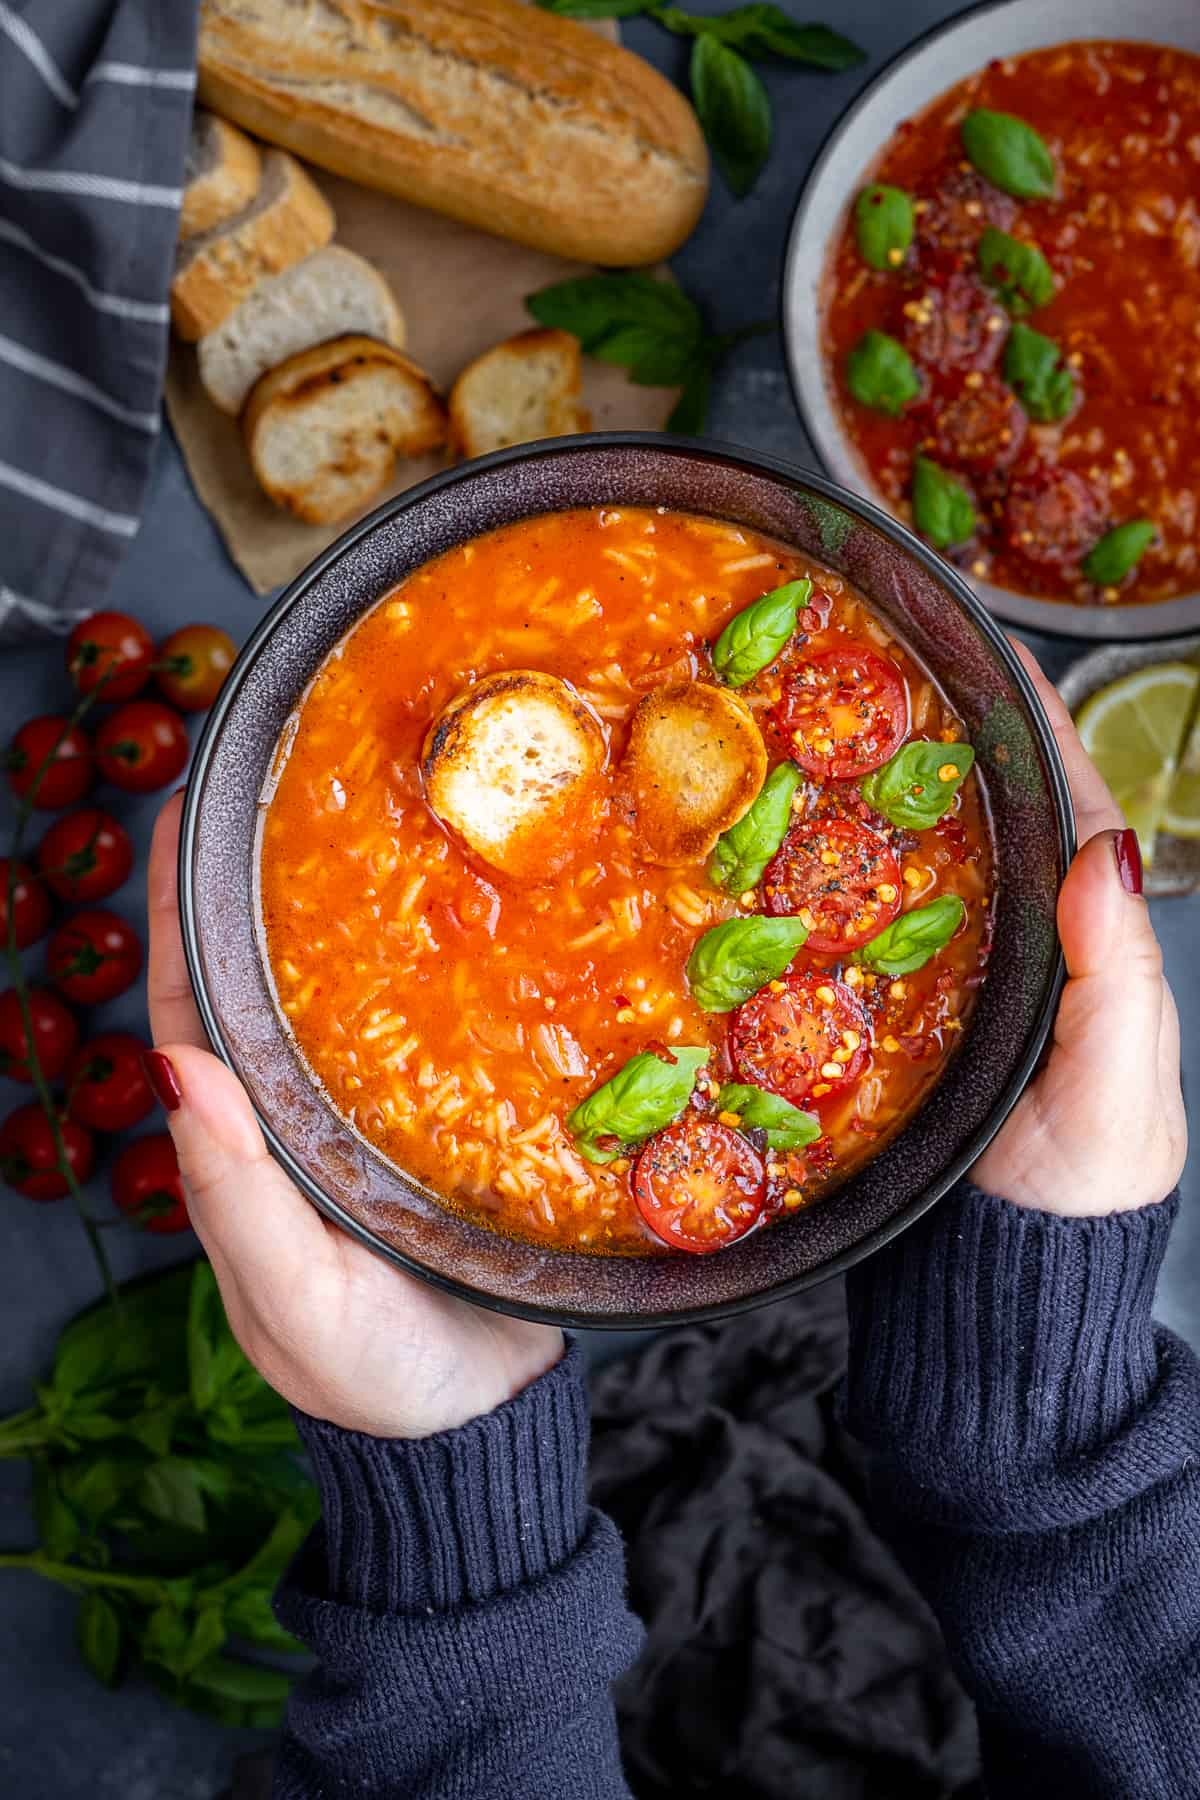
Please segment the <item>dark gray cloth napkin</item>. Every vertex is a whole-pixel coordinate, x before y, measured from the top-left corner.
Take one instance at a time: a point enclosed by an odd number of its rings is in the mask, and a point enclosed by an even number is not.
[[[100,604],[119,560],[136,534],[158,430],[169,324],[168,297],[195,80],[197,0],[0,0],[0,646],[48,628],[61,630]]]

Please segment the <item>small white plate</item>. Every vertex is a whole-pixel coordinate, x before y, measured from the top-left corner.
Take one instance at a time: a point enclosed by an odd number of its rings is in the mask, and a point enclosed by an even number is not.
[[[840,233],[850,202],[898,126],[990,60],[1081,39],[1115,39],[1156,43],[1200,54],[1200,0],[1141,0],[1134,10],[1127,0],[999,0],[964,13],[929,32],[885,67],[838,123],[815,162],[800,195],[789,233],[781,296],[782,325],[789,376],[803,423],[830,476],[886,506],[840,424],[822,353],[820,289],[827,258]],[[994,615],[1020,626],[1073,638],[1144,640],[1200,628],[1200,592],[1158,603],[1088,607],[1049,601],[977,581],[971,583]]]

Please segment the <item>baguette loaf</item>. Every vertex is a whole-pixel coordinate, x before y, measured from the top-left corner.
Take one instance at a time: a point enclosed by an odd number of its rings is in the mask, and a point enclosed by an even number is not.
[[[329,241],[334,231],[334,216],[327,201],[294,158],[273,150],[263,159],[261,183],[251,203],[230,220],[181,243],[171,290],[172,320],[179,335],[190,342],[217,328],[265,277],[286,269]]]
[[[619,266],[653,263],[671,254],[693,230],[708,191],[708,156],[695,114],[679,92],[647,63],[571,20],[513,0],[218,0],[202,0],[199,36],[199,91],[205,102],[263,138],[345,176],[566,259]]]
[[[182,240],[209,230],[238,214],[252,202],[261,182],[261,161],[255,144],[232,124],[198,108],[194,114],[185,170],[185,186],[181,208],[179,234]]]
[[[536,328],[513,337],[483,353],[460,373],[451,391],[448,406],[454,440],[463,457],[474,458],[507,446],[542,438],[588,431],[591,417],[580,402],[581,358],[579,341],[565,330]]]

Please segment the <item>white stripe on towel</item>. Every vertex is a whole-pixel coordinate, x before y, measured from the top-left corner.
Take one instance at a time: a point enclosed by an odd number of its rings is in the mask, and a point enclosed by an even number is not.
[[[50,91],[62,104],[73,109],[79,105],[79,96],[65,79],[43,44],[26,21],[0,0],[0,29],[24,55],[43,80]]]
[[[195,70],[165,70],[142,67],[138,65],[115,61],[104,61],[93,66],[86,78],[88,82],[105,81],[128,86],[143,86],[191,92],[196,83]]]
[[[0,360],[34,378],[81,398],[121,422],[149,434],[158,433],[158,413],[130,408],[110,396],[102,389],[66,366],[43,357],[0,333]]]
[[[0,216],[0,240],[6,240],[38,259],[43,265],[75,283],[97,311],[132,320],[155,324],[167,323],[170,309],[165,302],[142,301],[96,289],[83,271],[72,264],[47,252],[30,235]]]
[[[0,157],[0,179],[12,186],[31,191],[61,192],[81,195],[85,197],[175,208],[182,203],[182,190],[92,174],[88,172],[24,168]]]
[[[139,522],[136,516],[112,512],[0,461],[0,486],[6,486],[46,506],[111,534],[132,539],[137,533]]]

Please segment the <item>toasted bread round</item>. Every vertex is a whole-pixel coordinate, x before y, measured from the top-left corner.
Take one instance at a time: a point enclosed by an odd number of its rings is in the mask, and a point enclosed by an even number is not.
[[[450,702],[430,727],[423,749],[422,766],[427,800],[438,817],[494,868],[520,879],[540,879],[559,871],[585,836],[599,798],[600,777],[606,760],[606,739],[600,723],[570,685],[556,676],[534,670],[508,670],[488,676]]]
[[[655,690],[643,698],[634,712],[621,772],[641,854],[646,861],[669,867],[703,861],[720,835],[743,816],[756,798],[766,774],[768,756],[750,707],[731,690],[706,683],[682,682]]]
[[[591,417],[581,403],[581,354],[579,341],[568,332],[552,328],[533,328],[504,341],[480,355],[460,373],[449,395],[448,407],[455,444],[465,458],[480,456],[505,447],[542,438],[578,433],[590,429]]]

